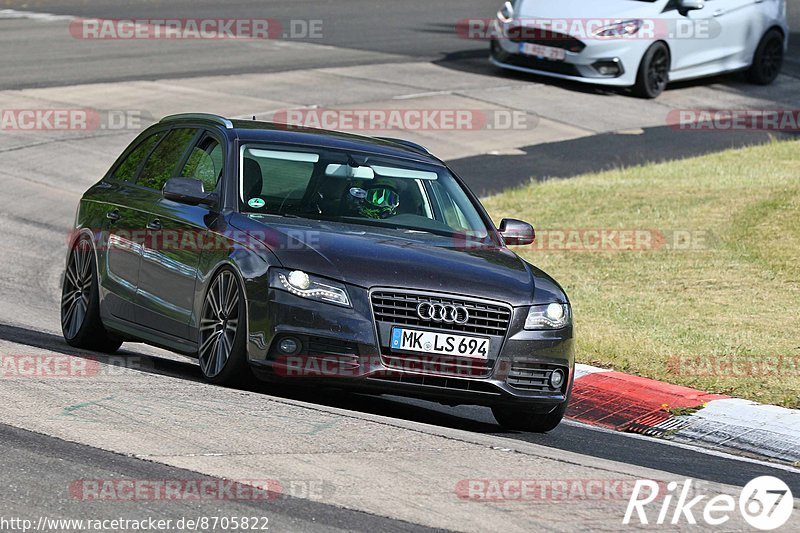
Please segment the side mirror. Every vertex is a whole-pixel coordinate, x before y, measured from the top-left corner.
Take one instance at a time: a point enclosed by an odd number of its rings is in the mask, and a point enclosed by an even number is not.
[[[699,10],[703,9],[705,4],[704,0],[679,0],[678,5],[679,11],[683,14],[693,10]]]
[[[199,179],[176,177],[168,180],[164,186],[162,193],[164,198],[180,203],[194,206],[202,204],[213,206],[217,204],[218,199],[216,193],[205,193],[203,184]]]
[[[533,243],[535,239],[535,232],[533,226],[523,221],[512,219],[503,219],[499,227],[499,232],[506,244],[510,246],[517,245],[528,245]]]

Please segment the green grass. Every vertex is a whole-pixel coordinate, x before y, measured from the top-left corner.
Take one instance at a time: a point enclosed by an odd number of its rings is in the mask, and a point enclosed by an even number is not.
[[[655,230],[666,236],[666,247],[627,251],[572,251],[540,245],[519,248],[520,255],[558,279],[572,299],[576,325],[578,361],[715,392],[796,408],[800,407],[800,278],[800,142],[776,142],[689,159],[530,184],[483,200],[496,222],[505,217],[529,220],[544,238],[554,230],[598,229]],[[783,356],[789,375],[771,371],[733,375],[720,363],[774,361]],[[681,230],[694,236],[694,249],[684,250],[669,246]],[[694,372],[698,364],[713,364],[721,370]],[[676,358],[693,363],[677,366]]]

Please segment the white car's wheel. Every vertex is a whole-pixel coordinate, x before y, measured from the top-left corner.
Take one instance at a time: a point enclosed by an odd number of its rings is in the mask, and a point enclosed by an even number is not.
[[[764,35],[754,55],[753,62],[746,74],[749,81],[756,84],[765,85],[771,84],[778,76],[782,67],[784,56],[784,39],[782,34],[776,29],[772,29]]]
[[[670,64],[670,55],[669,50],[665,43],[661,42],[656,42],[645,52],[638,71],[636,84],[633,88],[634,94],[641,98],[653,99],[658,97],[665,89],[668,83]]]

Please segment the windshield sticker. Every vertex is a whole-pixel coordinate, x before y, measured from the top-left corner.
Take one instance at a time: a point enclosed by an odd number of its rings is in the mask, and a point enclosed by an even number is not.
[[[361,188],[356,187],[349,189],[350,195],[351,195],[355,198],[360,199],[365,199],[367,196],[367,191]]]
[[[248,201],[248,205],[252,208],[261,208],[265,206],[265,202],[263,199],[259,198],[253,198]]]

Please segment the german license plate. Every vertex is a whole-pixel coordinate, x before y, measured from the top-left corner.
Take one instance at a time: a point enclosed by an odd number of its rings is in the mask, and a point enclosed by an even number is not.
[[[520,50],[522,54],[555,61],[564,61],[566,57],[566,51],[560,48],[552,47],[529,43],[521,43]]]
[[[392,349],[426,353],[459,356],[487,360],[490,346],[490,340],[485,338],[465,336],[408,329],[396,327],[392,329],[391,344]]]

